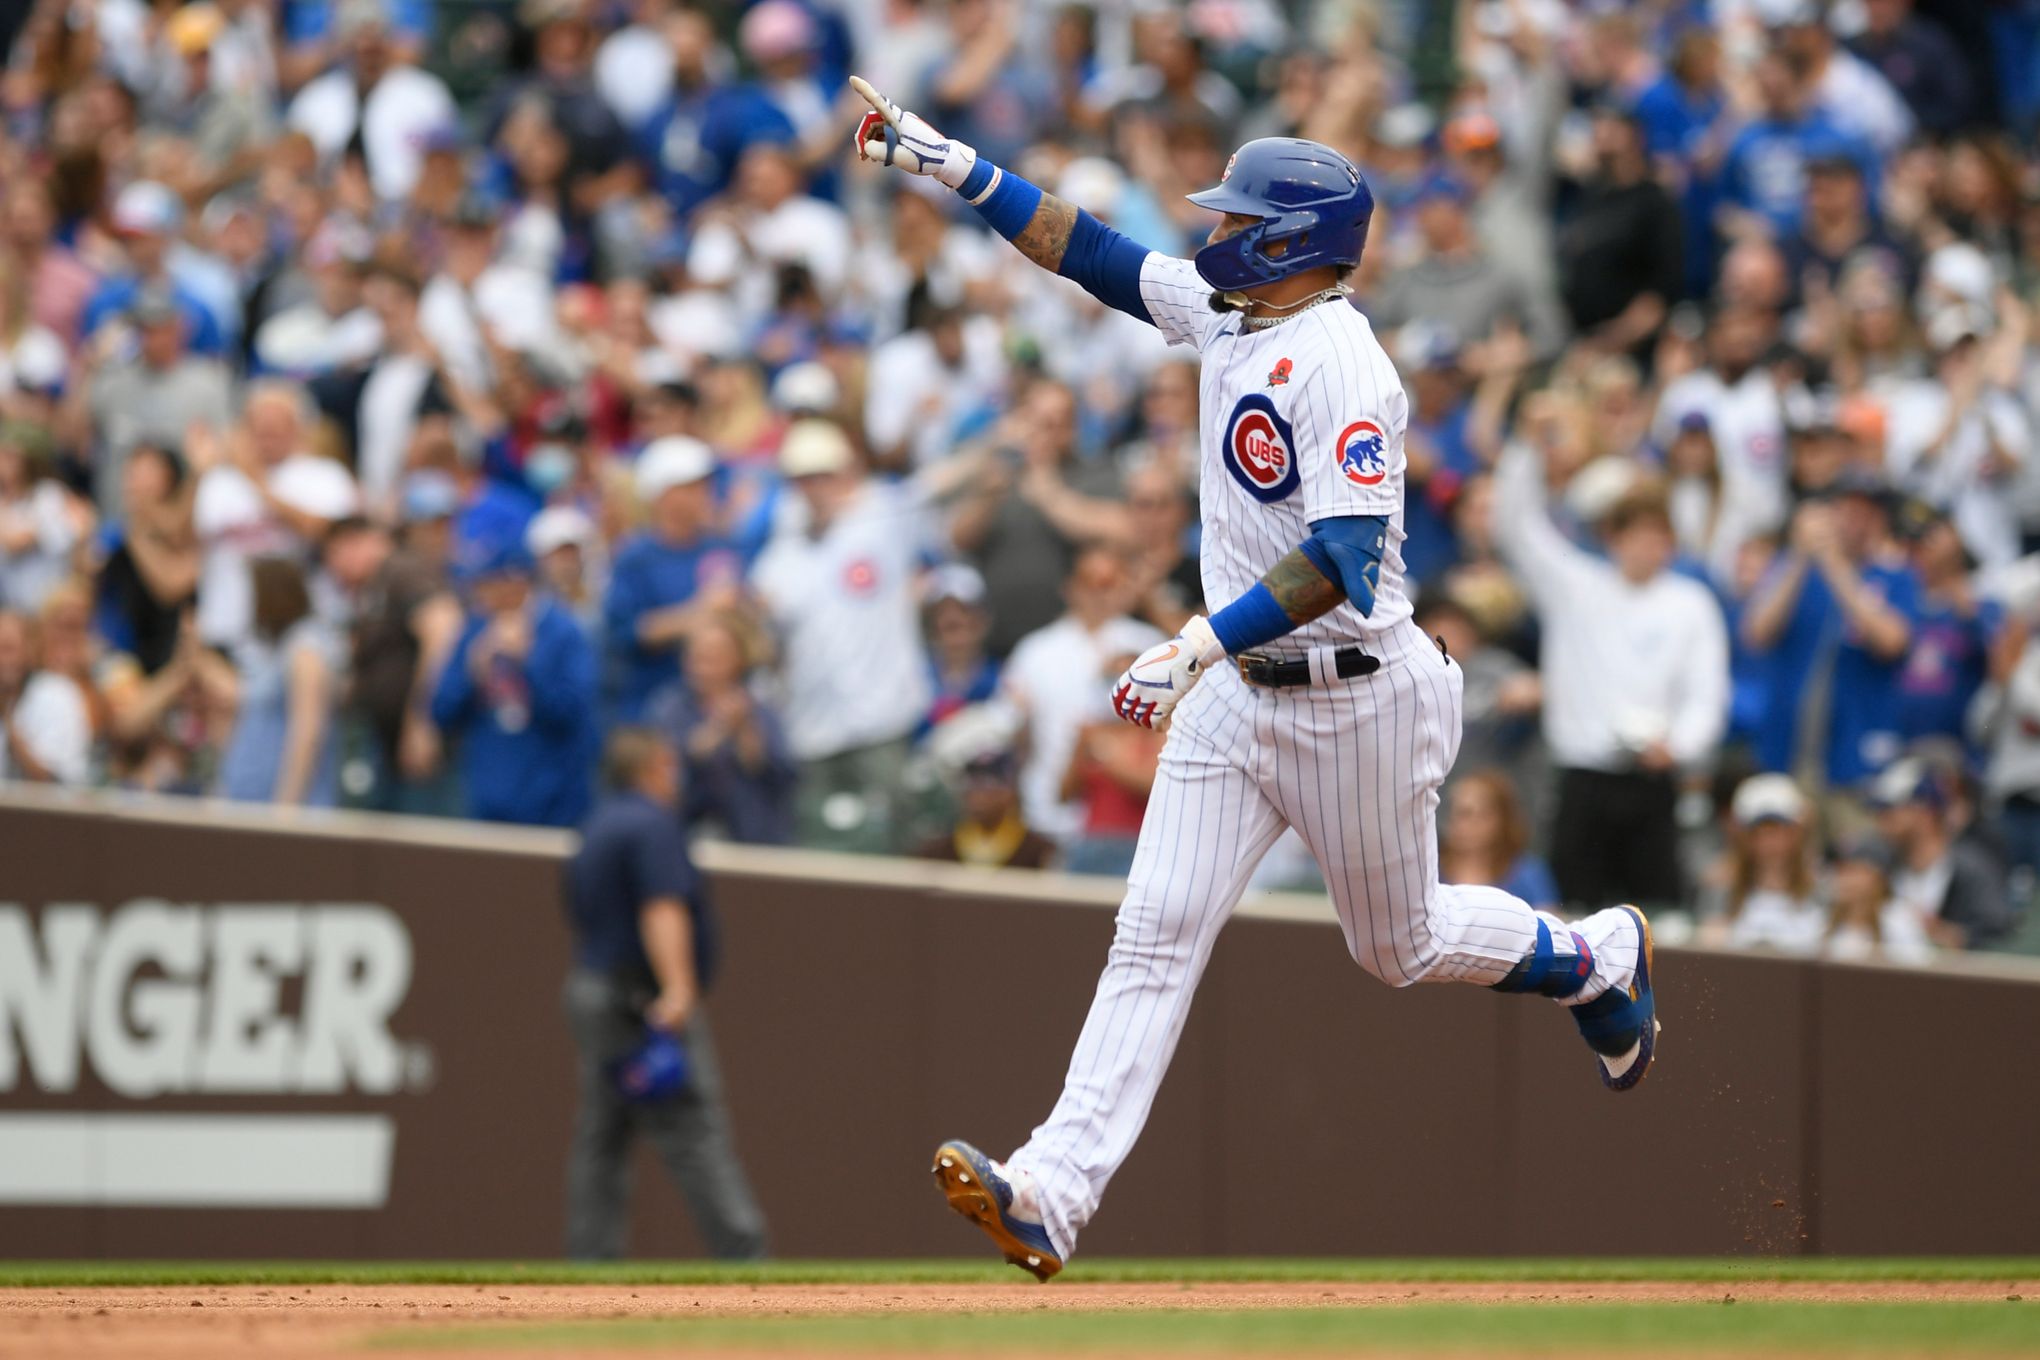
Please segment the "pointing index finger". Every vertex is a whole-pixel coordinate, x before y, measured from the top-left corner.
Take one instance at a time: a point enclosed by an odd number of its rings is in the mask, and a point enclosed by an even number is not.
[[[899,120],[899,109],[860,76],[851,75],[848,81],[853,90],[876,110],[883,119],[890,125],[897,128]]]

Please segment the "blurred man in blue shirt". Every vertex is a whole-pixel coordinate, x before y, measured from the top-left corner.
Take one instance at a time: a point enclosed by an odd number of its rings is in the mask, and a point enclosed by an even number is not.
[[[469,618],[441,674],[432,703],[433,723],[460,743],[469,815],[482,820],[571,827],[587,812],[596,739],[596,658],[587,637],[567,609],[532,591],[533,563],[522,542],[496,544],[487,557],[473,565]]]
[[[1820,748],[1827,780],[1836,790],[1856,786],[1894,759],[1901,748],[1898,679],[1920,611],[1920,586],[1912,566],[1891,541],[1885,489],[1869,474],[1852,469],[1837,481],[1829,497],[1802,504],[1794,518],[1789,544],[1755,591],[1740,623],[1752,652],[1771,659],[1770,704],[1757,734],[1757,755],[1764,770],[1790,772],[1798,761],[1804,703],[1812,695],[1826,698],[1828,726]],[[1831,685],[1821,686],[1822,671],[1831,671]]]
[[[652,692],[680,678],[679,658],[691,629],[702,616],[733,603],[743,572],[742,555],[714,530],[715,502],[711,481],[716,459],[705,443],[677,434],[652,441],[638,458],[635,490],[649,517],[647,527],[625,541],[617,551],[604,611],[612,663],[616,714],[622,721],[637,722]]]
[[[1784,56],[1774,51],[1759,60],[1755,74],[1763,110],[1732,140],[1724,164],[1724,192],[1729,206],[1760,217],[1780,239],[1788,239],[1797,231],[1805,202],[1809,166],[1818,159],[1845,156],[1861,168],[1862,180],[1873,202],[1877,191],[1879,167],[1876,153],[1867,141],[1841,127],[1812,105],[1803,80]]]
[[[648,1137],[686,1196],[703,1239],[718,1259],[755,1259],[765,1252],[765,1223],[734,1150],[702,1001],[718,964],[719,937],[705,882],[690,859],[679,816],[680,768],[677,751],[648,729],[625,727],[610,735],[603,771],[609,792],[588,818],[564,880],[575,955],[564,1004],[581,1058],[581,1100],[569,1162],[568,1254],[576,1259],[610,1259],[622,1254],[629,1158],[636,1135]],[[664,1090],[627,1093],[620,1072],[642,1056],[649,1034],[678,1037],[684,1058]]]
[[[663,31],[671,42],[675,66],[672,98],[635,132],[640,156],[651,168],[654,185],[669,204],[676,220],[684,223],[700,205],[726,190],[744,151],[758,142],[785,143],[795,140],[794,125],[753,82],[723,80],[715,74],[716,48],[711,18],[698,10],[683,9],[668,17]]]
[[[1899,732],[1907,742],[1931,736],[1965,741],[1969,707],[1988,676],[1992,654],[2005,624],[2002,604],[1978,597],[1973,580],[1974,565],[1951,520],[1943,513],[1922,507],[1913,529],[1912,561],[1922,589],[1911,647],[1897,681]]]

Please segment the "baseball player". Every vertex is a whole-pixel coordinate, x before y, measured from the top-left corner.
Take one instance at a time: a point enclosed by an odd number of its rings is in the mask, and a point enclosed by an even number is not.
[[[1170,725],[1108,959],[1057,1105],[1024,1146],[1000,1163],[962,1141],[941,1144],[933,1171],[951,1206],[987,1231],[1009,1261],[1045,1280],[1059,1272],[1147,1118],[1215,940],[1260,859],[1285,828],[1295,828],[1321,865],[1350,953],[1389,985],[1451,980],[1549,996],[1569,1006],[1611,1089],[1632,1089],[1650,1068],[1656,1032],[1648,923],[1634,907],[1611,908],[1569,924],[1493,887],[1440,884],[1435,829],[1438,789],[1460,745],[1462,672],[1412,621],[1401,559],[1407,401],[1393,368],[1344,282],[1361,256],[1374,202],[1349,159],[1320,143],[1278,137],[1249,142],[1230,159],[1221,183],[1190,200],[1223,215],[1193,261],[1153,253],[952,140],[854,77],[851,84],[872,107],[855,132],[859,156],[945,183],[1027,257],[1201,354],[1201,570],[1206,599],[1222,606],[1136,658],[1111,691],[1116,714],[1140,726]]]

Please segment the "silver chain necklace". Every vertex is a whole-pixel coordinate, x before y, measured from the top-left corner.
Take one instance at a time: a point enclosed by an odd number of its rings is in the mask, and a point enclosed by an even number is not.
[[[1281,308],[1277,314],[1256,316],[1242,313],[1241,322],[1243,329],[1264,330],[1280,324],[1311,307],[1342,298],[1351,294],[1353,290],[1349,284],[1340,283]]]

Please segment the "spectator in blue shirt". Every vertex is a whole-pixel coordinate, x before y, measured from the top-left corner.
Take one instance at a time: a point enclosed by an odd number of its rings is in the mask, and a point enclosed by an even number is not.
[[[1726,206],[1757,217],[1779,238],[1789,238],[1798,228],[1805,201],[1809,165],[1822,157],[1845,156],[1860,166],[1863,182],[1873,200],[1877,191],[1878,160],[1868,141],[1841,128],[1812,105],[1802,79],[1781,54],[1770,52],[1756,66],[1756,80],[1763,111],[1742,129],[1729,146],[1724,167]]]
[[[1898,679],[1899,734],[1908,742],[1925,736],[1963,740],[1969,706],[1989,674],[1991,658],[2005,623],[2002,606],[1995,601],[1978,599],[1972,577],[1974,566],[1954,526],[1944,514],[1928,511],[1911,550],[1912,561],[1920,581],[1921,597],[1911,645]]]
[[[521,540],[500,544],[473,568],[470,616],[443,669],[432,702],[432,722],[460,744],[470,815],[481,820],[571,827],[588,812],[596,739],[597,659],[582,629],[561,605],[532,591],[533,563]]]
[[[88,337],[104,325],[125,315],[147,288],[154,284],[173,296],[187,323],[187,345],[191,352],[208,357],[221,357],[226,345],[221,321],[187,283],[177,277],[170,263],[170,253],[183,222],[183,210],[174,193],[161,184],[143,180],[129,185],[116,197],[111,216],[114,232],[124,244],[128,270],[107,277],[87,301],[81,320],[81,332]]]
[[[706,614],[734,603],[744,567],[740,555],[713,531],[715,507],[710,480],[716,463],[707,445],[683,435],[655,440],[640,455],[636,470],[636,494],[649,515],[648,527],[625,541],[617,551],[605,605],[606,633],[614,669],[617,715],[624,721],[636,721],[653,691],[680,678],[679,659],[692,626]]]
[[[744,152],[753,145],[795,141],[795,126],[754,83],[721,81],[714,73],[715,39],[709,16],[696,9],[681,9],[667,19],[664,30],[672,44],[675,63],[673,93],[667,104],[635,131],[639,156],[650,168],[652,181],[681,223],[701,204],[725,191]]]
[[[928,645],[928,663],[933,702],[916,735],[917,741],[962,710],[995,698],[1001,669],[987,648],[991,619],[985,604],[986,588],[982,577],[973,567],[951,562],[934,570],[923,596],[923,622]]]
[[[1468,438],[1470,407],[1467,379],[1461,367],[1458,338],[1442,327],[1419,321],[1405,325],[1397,340],[1396,358],[1409,386],[1408,452],[1409,462],[1405,517],[1406,539],[1403,548],[1407,577],[1421,587],[1437,578],[1458,561],[1458,545],[1452,522],[1452,510],[1464,481],[1482,469]]]
[[[1711,286],[1715,264],[1714,216],[1719,200],[1722,163],[1726,147],[1726,96],[1721,80],[1720,38],[1709,28],[1695,25],[1681,36],[1663,75],[1638,98],[1634,113],[1644,132],[1646,151],[1657,163],[1666,185],[1679,197],[1687,296],[1704,296]]]
[[[401,493],[406,521],[449,520],[448,550],[455,570],[470,572],[506,544],[523,542],[529,524],[541,507],[523,482],[488,475],[480,461],[462,456],[456,442],[454,421],[441,410],[421,417],[411,445],[410,461],[416,469],[405,478]]]
[[[1827,727],[1821,746],[1827,781],[1838,790],[1858,784],[1896,757],[1901,746],[1898,679],[1919,612],[1919,581],[1911,565],[1891,541],[1884,487],[1868,474],[1852,469],[1837,480],[1829,496],[1803,504],[1794,517],[1789,544],[1757,588],[1740,624],[1751,651],[1770,658],[1770,704],[1758,732],[1757,756],[1764,770],[1790,772],[1800,752],[1800,708],[1807,695],[1819,692],[1822,672],[1829,673]]]
[[[753,844],[789,844],[794,838],[794,793],[800,772],[789,748],[782,719],[751,687],[752,659],[746,636],[755,636],[755,629],[744,629],[736,616],[709,615],[696,623],[688,639],[683,678],[658,690],[646,704],[646,722],[681,753],[686,773],[681,815],[688,828],[708,828],[726,840]]]

